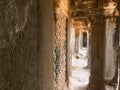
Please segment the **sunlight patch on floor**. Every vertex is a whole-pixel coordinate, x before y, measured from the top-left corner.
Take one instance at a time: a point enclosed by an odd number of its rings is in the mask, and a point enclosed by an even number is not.
[[[78,57],[77,59],[75,54],[72,58],[72,76],[71,74],[70,78],[71,88],[72,86],[71,90],[86,90],[86,88],[89,82],[90,71],[87,67],[88,60],[87,59],[87,58],[81,55],[79,58]]]

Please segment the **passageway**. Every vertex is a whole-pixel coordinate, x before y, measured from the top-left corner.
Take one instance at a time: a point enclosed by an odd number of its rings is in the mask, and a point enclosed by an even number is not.
[[[70,76],[70,80],[71,90],[86,90],[88,83],[89,83],[90,69],[88,66],[88,59],[85,54],[86,54],[87,50],[86,49],[82,49],[84,50],[81,50],[81,55],[77,56],[78,55],[73,55],[72,58],[72,70],[71,71],[72,75]]]
[[[120,47],[120,0],[0,0],[0,90],[71,90],[85,90],[87,87],[87,90],[120,90],[120,85],[118,73],[118,65],[120,68],[120,55],[118,58]],[[83,53],[86,52],[86,55]]]

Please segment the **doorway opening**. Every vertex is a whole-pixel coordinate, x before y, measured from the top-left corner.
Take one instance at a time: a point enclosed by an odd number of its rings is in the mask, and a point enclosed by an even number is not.
[[[87,86],[89,82],[90,70],[88,63],[88,54],[89,50],[88,50],[89,48],[87,43],[89,42],[88,31],[89,31],[88,24],[85,19],[76,20],[74,18],[71,22],[70,28],[71,26],[71,31],[69,33],[69,42],[70,42],[69,44],[70,50],[69,54],[71,55],[71,66],[69,70],[70,70],[69,72],[71,73],[69,77],[70,90],[86,90]]]
[[[83,34],[83,47],[86,48],[87,48],[87,33],[85,31]]]

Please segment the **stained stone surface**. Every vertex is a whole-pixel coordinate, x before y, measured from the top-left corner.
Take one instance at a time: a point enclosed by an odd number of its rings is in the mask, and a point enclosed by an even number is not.
[[[38,33],[37,33],[39,29],[38,28],[38,13],[36,12],[38,7],[37,5],[36,7],[37,1],[35,0],[25,0],[27,1],[21,0],[1,0],[0,3],[0,38],[0,78],[0,89],[3,90],[39,90],[40,88],[39,84],[38,86],[39,70],[39,58],[38,38]]]
[[[53,33],[55,29],[54,24],[57,25],[54,19],[53,2],[54,1],[48,0],[0,0],[0,78],[0,90],[55,90],[60,90],[64,87],[66,78],[65,65],[66,65],[65,61],[66,59],[65,54],[66,56],[66,26],[67,8],[65,4],[64,6],[64,2],[67,3],[67,0],[65,1],[63,0],[60,4],[62,9],[63,6],[62,12],[63,13],[59,12],[60,16],[58,16],[58,22],[60,29],[60,34],[55,36],[59,37],[55,40],[60,42],[59,48],[60,52],[60,70],[59,78],[57,79],[61,80],[58,82],[60,86],[56,89],[54,88],[55,84],[54,82],[55,80],[55,65],[54,67],[55,59],[55,55],[54,51],[55,49],[54,45],[55,45],[53,34]]]
[[[55,87],[55,90],[63,90],[66,84],[66,60],[67,58],[66,57],[67,53],[66,55],[67,51],[66,53],[67,48],[65,47],[67,47],[66,44],[67,43],[66,38],[66,34],[67,28],[65,27],[67,27],[66,23],[67,19],[67,4],[68,6],[67,2],[68,4],[67,0],[62,0],[58,3],[59,2],[55,0],[58,4],[59,5],[55,5],[55,12],[54,10],[55,16],[55,24],[54,39],[54,48],[55,52],[54,50],[55,56],[55,68],[54,66],[55,70],[55,74],[54,72],[55,78],[55,82],[54,80],[55,84],[54,83]]]
[[[49,33],[49,30],[53,30],[53,13],[52,2],[48,3],[50,1],[48,0],[0,0],[0,90],[53,90],[52,88],[53,86],[52,79],[50,79],[53,75],[51,74],[53,70],[51,70],[52,68],[51,63],[53,59],[51,53],[52,55],[52,50],[49,50],[53,47],[51,40],[52,42],[52,32]],[[46,2],[49,5],[45,6]],[[49,7],[52,7],[48,9],[45,9]],[[44,28],[40,27],[43,25]],[[46,40],[49,38],[50,41]],[[42,14],[40,12],[44,11]],[[47,48],[48,50],[50,52],[47,52]],[[43,84],[46,83],[46,86]],[[44,44],[43,40],[45,40]],[[46,17],[44,16],[47,15]],[[44,53],[45,55],[42,54]],[[46,76],[43,75],[45,74]]]

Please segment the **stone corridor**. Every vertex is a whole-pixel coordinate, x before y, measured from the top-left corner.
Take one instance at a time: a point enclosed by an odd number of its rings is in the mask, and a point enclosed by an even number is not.
[[[79,51],[82,53],[78,54],[74,54],[72,57],[72,63],[71,72],[71,76],[69,77],[70,81],[70,90],[87,90],[87,88],[89,83],[90,69],[88,66],[88,57],[86,56],[87,52],[87,49],[83,49]],[[118,90],[118,86],[117,88],[115,88],[111,86],[106,84],[105,87],[106,90]]]
[[[72,75],[70,76],[70,80],[71,90],[86,90],[87,86],[89,82],[90,70],[88,67],[88,59],[85,54],[86,52],[87,51],[83,49],[81,53],[81,56],[80,54],[78,59],[75,54],[74,56],[73,54],[72,61],[72,71],[71,69],[72,73],[71,71]]]
[[[120,27],[120,0],[0,0],[0,90],[64,90],[64,88],[74,90],[91,90],[120,90],[119,72],[120,66]],[[87,48],[87,51],[84,49]],[[89,64],[87,61],[88,58]]]

